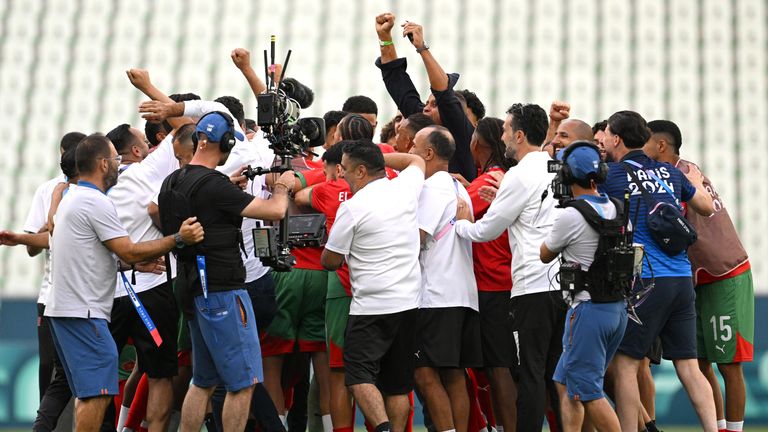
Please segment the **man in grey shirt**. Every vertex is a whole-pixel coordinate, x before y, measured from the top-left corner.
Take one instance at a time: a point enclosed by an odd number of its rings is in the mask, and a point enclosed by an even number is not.
[[[161,256],[175,247],[200,242],[203,237],[203,227],[192,218],[185,221],[177,234],[153,241],[133,243],[120,223],[114,205],[105,193],[116,181],[121,158],[110,141],[103,135],[93,134],[79,143],[75,154],[80,175],[78,185],[62,201],[57,211],[53,249],[68,249],[69,253],[57,255],[53,261],[53,287],[44,315],[50,318],[54,340],[73,394],[77,397],[75,414],[78,430],[98,431],[112,396],[118,394],[117,349],[108,329],[118,264],[114,254],[124,263],[132,264]]]
[[[620,430],[619,419],[603,395],[603,382],[606,368],[621,342],[626,327],[627,313],[624,299],[618,295],[618,300],[599,298],[594,303],[591,294],[585,288],[573,294],[565,325],[563,340],[563,351],[553,377],[559,394],[563,431],[581,431],[585,411],[597,430]],[[570,186],[573,198],[587,202],[600,218],[608,220],[617,219],[617,207],[606,195],[597,193],[597,183],[604,182],[608,167],[600,161],[599,148],[585,141],[578,141],[558,155],[571,175],[562,175],[564,184]],[[545,263],[552,262],[560,253],[564,263],[578,263],[583,272],[587,272],[594,261],[601,235],[588,222],[577,208],[565,205],[548,236],[540,248],[540,258]]]

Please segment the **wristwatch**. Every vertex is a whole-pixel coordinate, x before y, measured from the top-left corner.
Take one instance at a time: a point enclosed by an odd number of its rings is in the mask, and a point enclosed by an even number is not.
[[[174,234],[174,239],[176,244],[176,248],[181,249],[185,247],[186,245],[182,239],[181,234],[177,232],[177,233]]]
[[[422,52],[430,49],[430,46],[425,41],[423,46],[421,48],[417,48],[416,51],[416,52],[420,54]]]

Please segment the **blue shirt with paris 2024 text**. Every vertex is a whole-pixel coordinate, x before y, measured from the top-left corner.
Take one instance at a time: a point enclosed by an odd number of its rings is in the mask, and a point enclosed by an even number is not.
[[[634,242],[643,244],[647,260],[644,261],[642,278],[659,277],[691,277],[691,266],[685,251],[673,256],[668,255],[660,249],[651,236],[646,223],[648,208],[638,186],[631,178],[622,165],[625,165],[633,170],[644,187],[650,194],[654,200],[672,203],[681,201],[686,202],[693,198],[696,190],[681,171],[669,164],[655,161],[646,156],[640,149],[629,152],[620,162],[609,163],[609,170],[606,182],[598,186],[599,191],[623,200],[626,191],[630,191],[630,219],[635,227]],[[651,169],[658,179],[664,182],[674,194],[674,198],[651,176],[646,173]],[[642,165],[642,169],[632,165],[627,160]]]

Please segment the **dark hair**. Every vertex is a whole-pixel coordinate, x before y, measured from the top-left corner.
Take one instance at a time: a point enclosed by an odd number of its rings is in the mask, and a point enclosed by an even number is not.
[[[79,175],[93,173],[97,165],[97,160],[101,158],[108,158],[111,156],[110,151],[110,139],[99,133],[95,133],[84,138],[76,147],[76,168]]]
[[[608,126],[613,134],[618,135],[623,141],[626,147],[632,149],[637,149],[643,147],[650,137],[651,133],[644,118],[636,112],[626,110],[624,111],[619,111],[611,115],[608,120]]]
[[[169,98],[178,103],[179,102],[184,102],[194,100],[201,100],[201,97],[199,95],[192,93],[177,93],[169,95]]]
[[[653,134],[664,134],[666,139],[675,149],[675,153],[679,154],[680,147],[682,146],[682,137],[680,129],[674,122],[667,120],[655,120],[647,123],[648,127]]]
[[[170,130],[166,128],[166,125],[170,126],[167,121],[159,122],[154,122],[146,121],[144,129],[145,135],[150,144],[150,147],[154,147],[160,144],[156,137],[157,133],[162,132],[166,134],[170,132]]]
[[[196,123],[187,123],[180,127],[177,131],[174,137],[174,141],[179,142],[183,147],[192,146],[193,152],[196,151],[196,145],[192,138],[193,134],[195,134],[196,127]]]
[[[344,150],[344,143],[351,141],[341,141],[329,147],[322,155],[322,160],[330,164],[340,164]]]
[[[378,111],[377,104],[369,97],[362,95],[356,95],[348,98],[344,103],[342,107],[342,111],[359,114],[372,114],[377,115]]]
[[[596,123],[592,126],[592,131],[593,135],[597,134],[598,131],[605,131],[606,128],[608,124],[608,120],[603,120]]]
[[[455,93],[462,95],[464,97],[467,106],[470,110],[474,114],[478,121],[485,117],[486,112],[484,104],[480,100],[475,93],[467,89],[459,90]]]
[[[356,140],[348,140],[342,141],[338,144],[343,144],[343,153],[348,155],[355,167],[359,165],[364,165],[370,174],[383,173],[385,168],[384,158],[381,149],[369,139],[360,139]]]
[[[75,148],[80,141],[86,137],[86,135],[80,132],[69,132],[62,137],[60,141],[60,149],[64,152],[68,151]]]
[[[337,126],[337,130],[338,130],[342,140],[356,140],[367,139],[372,140],[374,133],[373,128],[369,121],[367,120],[359,114],[353,113],[355,114],[348,114],[344,116]]]
[[[106,136],[113,144],[118,154],[124,154],[130,151],[131,147],[136,144],[137,138],[130,132],[131,126],[128,124],[122,124],[109,131]]]
[[[418,112],[420,113],[414,113],[407,117],[408,122],[406,126],[414,135],[422,129],[426,127],[435,125],[434,120],[428,115]]]
[[[396,135],[395,127],[395,123],[394,119],[392,119],[382,127],[380,134],[380,142],[387,143],[390,139]]]
[[[245,127],[246,125],[246,129],[254,131],[258,130],[257,129],[257,125],[255,120],[247,118],[245,118],[244,121]]]
[[[430,132],[427,136],[427,141],[440,159],[447,161],[452,157],[455,151],[455,140],[446,127],[434,125],[429,127]]]
[[[76,147],[69,149],[62,154],[60,160],[60,167],[64,175],[69,179],[76,178],[78,174],[76,156]]]
[[[491,166],[496,165],[500,166],[506,172],[513,164],[511,160],[506,157],[506,147],[501,138],[503,131],[503,120],[492,117],[485,117],[478,122],[475,132],[488,146],[491,151],[491,155],[485,166],[482,168],[482,172],[486,172]]]
[[[338,125],[339,123],[348,113],[344,111],[331,110],[327,112],[323,115],[323,119],[325,123],[325,130],[327,131],[334,127]]]
[[[506,111],[513,116],[512,127],[513,131],[521,130],[524,134],[529,144],[536,146],[541,146],[545,139],[548,126],[548,120],[546,111],[538,105],[534,104],[525,104],[515,103]]]
[[[245,118],[244,109],[243,105],[240,100],[232,96],[223,96],[214,100],[214,102],[218,102],[224,105],[231,114],[238,125],[243,125]]]

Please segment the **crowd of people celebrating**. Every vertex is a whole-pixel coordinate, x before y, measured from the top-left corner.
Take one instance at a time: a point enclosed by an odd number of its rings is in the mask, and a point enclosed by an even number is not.
[[[546,419],[551,431],[656,431],[652,365],[670,359],[704,431],[741,431],[745,415],[745,385],[740,363],[752,361],[754,299],[749,260],[720,196],[695,163],[682,159],[683,133],[670,119],[647,121],[638,113],[626,110],[588,121],[570,118],[570,103],[553,101],[548,112],[538,104],[514,102],[497,118],[487,116],[483,103],[472,91],[455,89],[460,75],[446,72],[431,52],[421,25],[406,21],[398,31],[389,12],[374,18],[380,52],[375,64],[398,112],[393,119],[379,120],[377,103],[363,95],[350,96],[341,107],[324,107],[325,143],[293,158],[283,173],[245,176],[246,167],[272,168],[279,162],[271,143],[243,108],[269,89],[253,68],[248,50],[236,48],[230,56],[255,95],[245,104],[230,95],[207,101],[192,93],[167,94],[154,85],[145,69],[129,69],[126,78],[149,99],[138,107],[146,123],[143,131],[124,123],[105,133],[66,132],[60,142],[61,174],[38,187],[25,225],[18,231],[0,230],[0,246],[25,245],[30,256],[45,254],[45,271],[38,301],[40,403],[33,430],[50,432],[73,396],[77,431],[225,431],[296,431],[353,432],[358,407],[370,432],[412,431],[415,398],[422,403],[427,431],[541,431]],[[328,234],[324,246],[293,246],[294,267],[285,273],[272,270],[256,256],[253,230],[301,213],[323,214]],[[596,293],[603,221],[624,220],[643,256],[624,296],[607,298]],[[696,232],[692,246],[674,250],[657,236],[650,216],[659,209],[677,209]],[[402,32],[403,44],[417,51],[429,80],[430,95],[419,95],[396,48],[394,32]],[[557,276],[559,265],[572,265],[591,282],[563,292]],[[561,162],[564,184],[576,205],[563,204],[553,189],[552,160]],[[723,396],[712,365],[716,365],[726,384]]]

